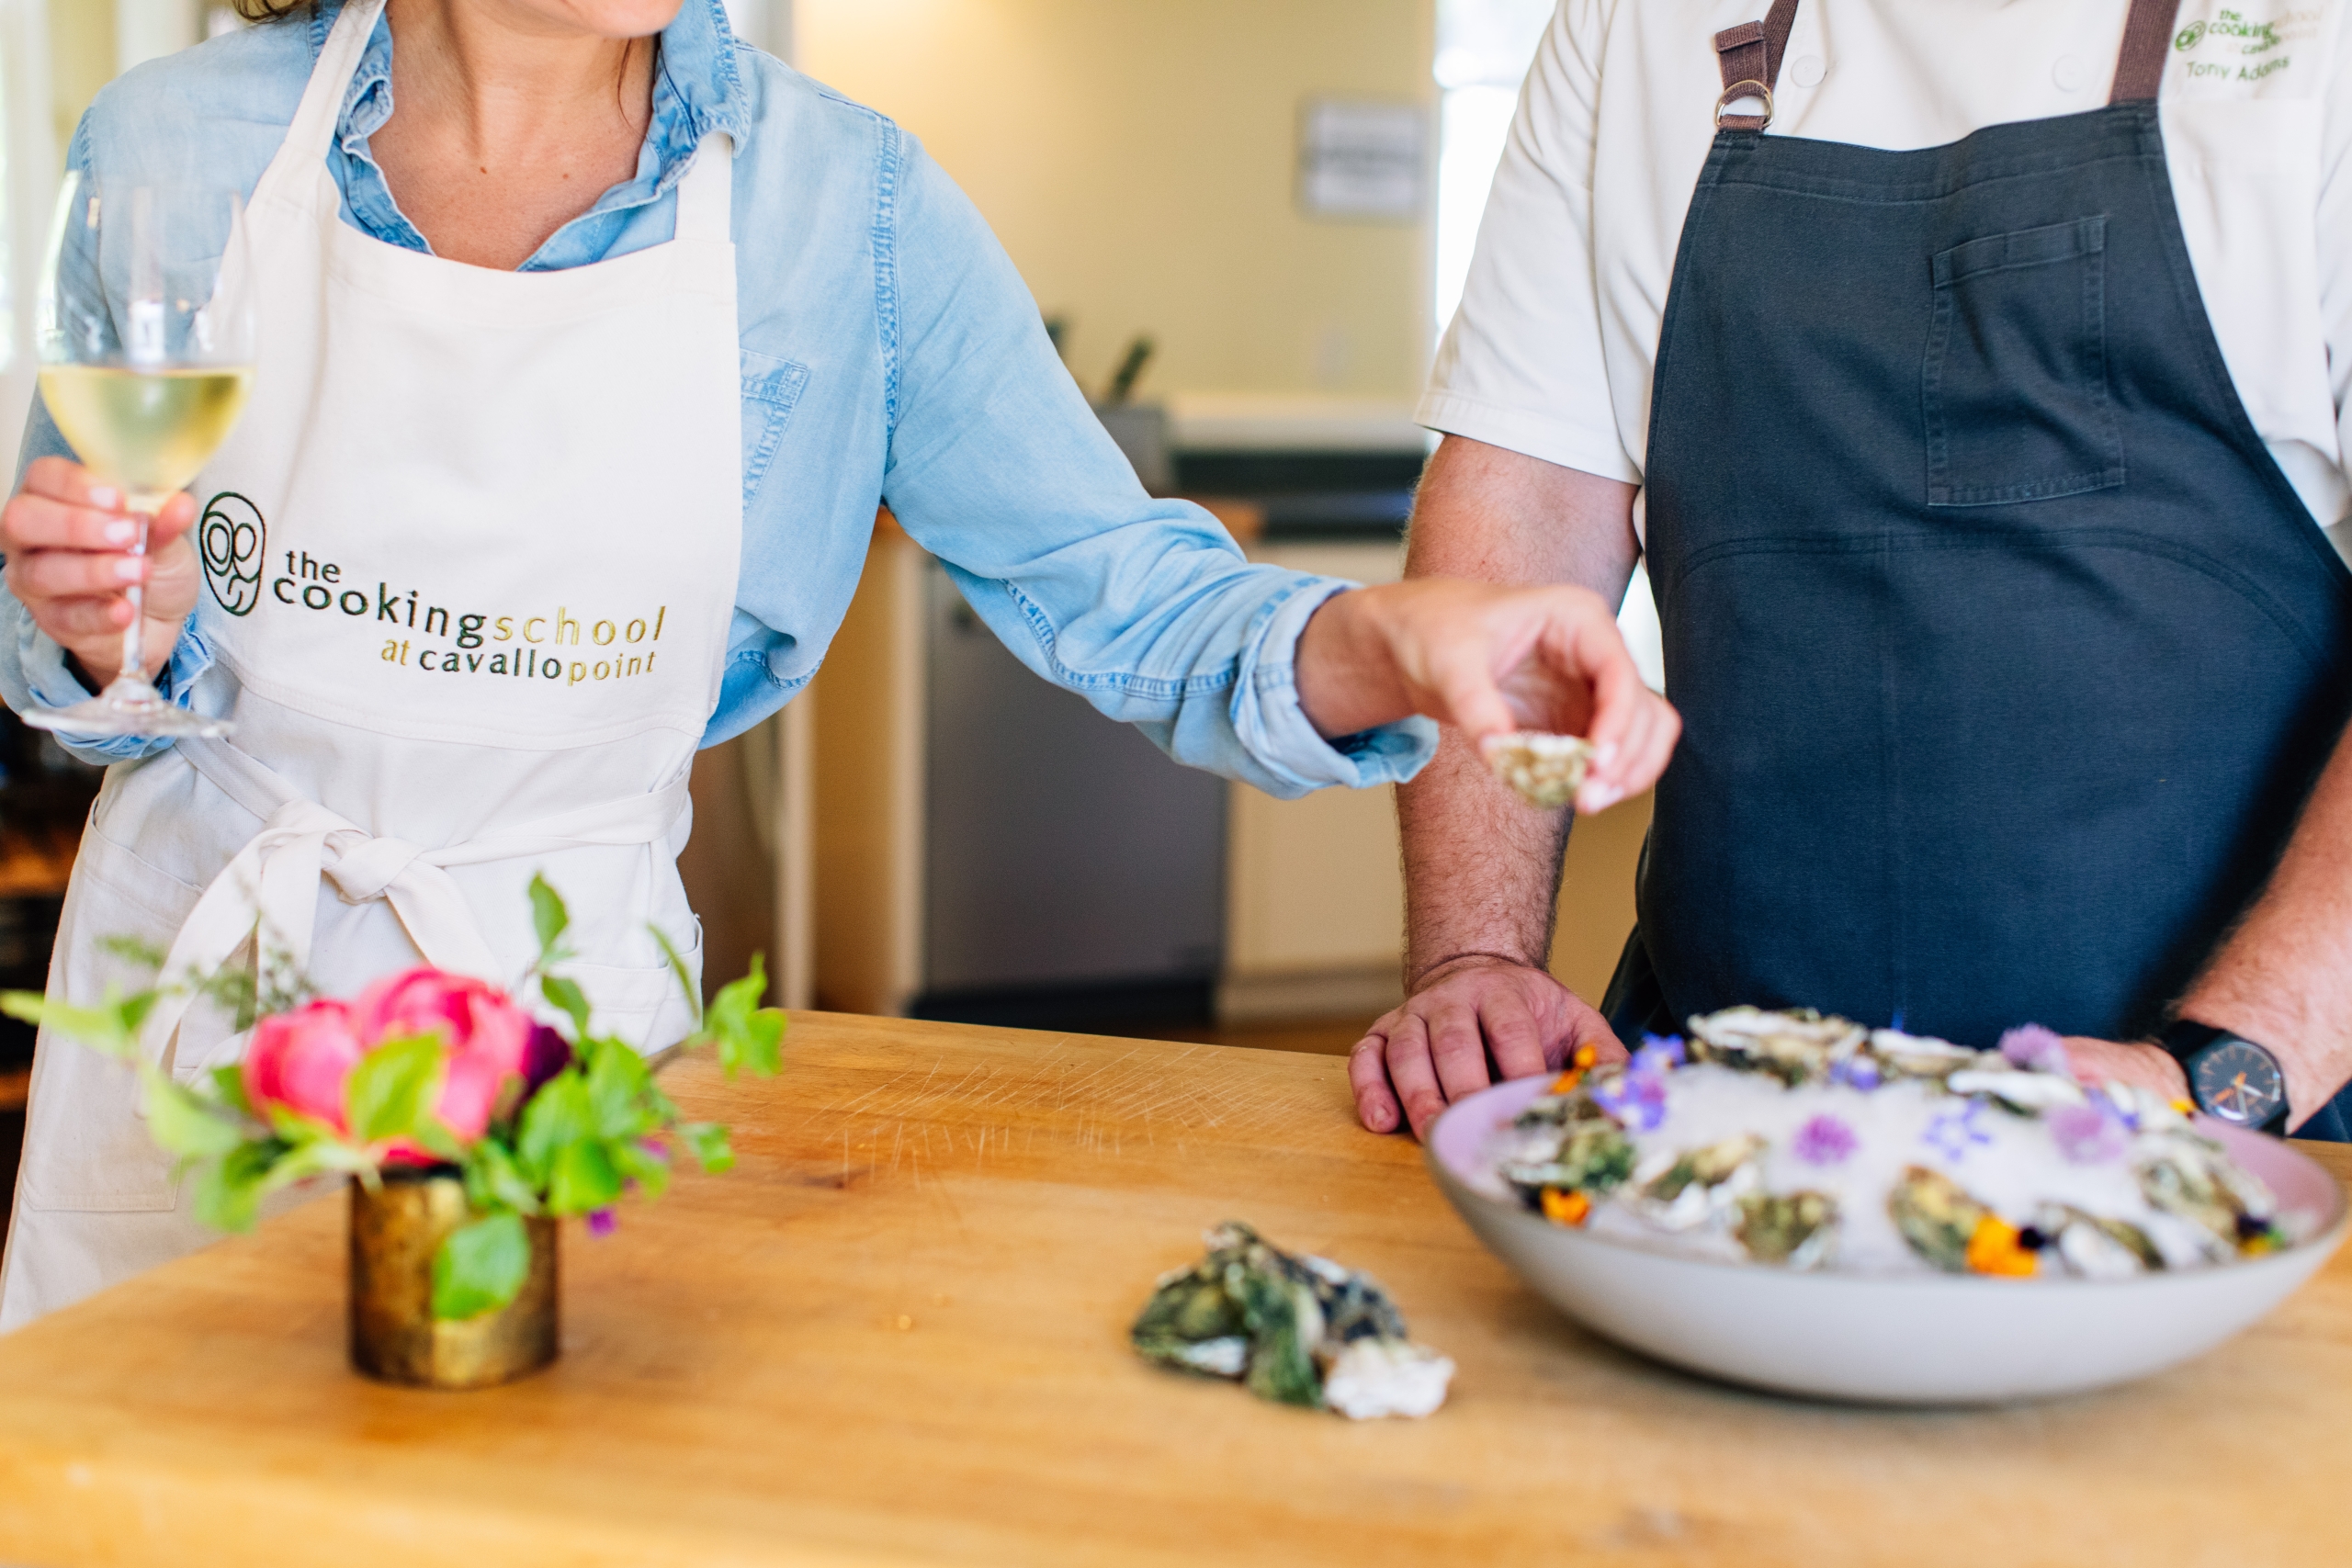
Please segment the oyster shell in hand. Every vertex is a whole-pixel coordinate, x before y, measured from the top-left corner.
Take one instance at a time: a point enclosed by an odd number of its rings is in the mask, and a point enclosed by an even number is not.
[[[1556,809],[1572,804],[1598,752],[1591,743],[1578,737],[1533,731],[1520,731],[1488,738],[1480,748],[1489,768],[1524,799],[1538,809]]]

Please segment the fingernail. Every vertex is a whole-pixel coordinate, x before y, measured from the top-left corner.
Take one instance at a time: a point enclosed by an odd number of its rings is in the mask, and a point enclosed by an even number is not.
[[[1596,814],[1611,807],[1624,798],[1623,791],[1613,786],[1599,784],[1588,784],[1580,795],[1579,808],[1587,814]]]
[[[120,507],[122,501],[122,492],[117,488],[101,486],[92,488],[87,493],[87,504],[100,510],[115,510]]]
[[[119,521],[107,525],[103,536],[107,544],[120,546],[129,545],[135,541],[138,527],[133,522]]]
[[[143,562],[135,558],[118,561],[115,569],[118,579],[125,582],[138,581],[143,571]]]
[[[1600,743],[1595,749],[1595,764],[1604,769],[1616,759],[1619,748],[1615,741]]]

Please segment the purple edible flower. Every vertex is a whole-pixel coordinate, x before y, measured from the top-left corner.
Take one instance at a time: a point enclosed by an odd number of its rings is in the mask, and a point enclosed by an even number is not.
[[[1923,1139],[1953,1162],[1962,1160],[1971,1146],[1990,1145],[1993,1141],[1991,1135],[1977,1126],[1977,1121],[1984,1109],[1983,1101],[1971,1100],[1963,1109],[1945,1111],[1936,1116],[1923,1134]]]
[[[2124,1117],[2105,1096],[2094,1096],[2086,1105],[2057,1107],[2045,1114],[2044,1120],[2063,1156],[2075,1164],[2106,1164],[2121,1156],[2128,1149],[2131,1133]]]
[[[1831,1081],[1865,1092],[1876,1089],[1882,1081],[1877,1066],[1869,1059],[1857,1055],[1837,1063],[1831,1070]]]
[[[1800,1128],[1793,1142],[1793,1151],[1798,1158],[1811,1165],[1823,1166],[1840,1164],[1852,1156],[1860,1142],[1850,1126],[1838,1117],[1825,1113],[1814,1116]]]
[[[1660,1036],[1654,1034],[1645,1034],[1640,1051],[1634,1059],[1638,1062],[1646,1059],[1666,1061],[1678,1067],[1688,1063],[1686,1043],[1681,1036]]]
[[[534,1023],[525,1051],[522,1065],[526,1098],[571,1064],[573,1057],[571,1047],[560,1033],[545,1024]]]
[[[591,1235],[601,1238],[611,1235],[618,1226],[614,1210],[608,1207],[589,1212],[586,1216],[587,1227]]]
[[[1665,1119],[1667,1089],[1662,1077],[1655,1072],[1631,1068],[1612,1081],[1597,1084],[1591,1090],[1592,1099],[1622,1124],[1634,1131],[1645,1132],[1656,1129]]]
[[[2073,1076],[2070,1058],[2062,1039],[2056,1032],[2038,1024],[2028,1024],[2007,1031],[2000,1038],[1998,1048],[2004,1058],[2016,1067],[2069,1077]]]

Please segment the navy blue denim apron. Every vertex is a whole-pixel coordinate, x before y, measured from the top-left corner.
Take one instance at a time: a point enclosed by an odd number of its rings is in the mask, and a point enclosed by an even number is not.
[[[1761,134],[1770,114],[1725,114],[1688,211],[1659,344],[1647,457],[1647,557],[1664,631],[1668,688],[1687,729],[1659,791],[1640,885],[1639,927],[1604,1006],[1626,1038],[1726,1005],[1807,1006],[1981,1045],[2024,1021],[2109,1039],[2145,1036],[2267,879],[2352,706],[2352,577],[2255,432],[2223,365],[2181,235],[2154,100],[2177,0],[2136,0],[2113,102],[2092,113],[1990,127],[1946,147],[1896,152]],[[1777,0],[1769,17],[1720,37],[1727,107],[1775,77],[1796,0]],[[2344,1138],[2349,1093],[2303,1129]]]

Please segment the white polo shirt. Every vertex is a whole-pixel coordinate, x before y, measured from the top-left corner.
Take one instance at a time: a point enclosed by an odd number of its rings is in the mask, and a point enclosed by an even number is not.
[[[1768,0],[1564,0],[1538,51],[1487,205],[1461,308],[1443,342],[1418,417],[1427,425],[1629,483],[1642,479],[1654,362],[1683,218],[1711,144],[1721,76],[1712,40],[1718,30],[1763,17]],[[2352,558],[2352,484],[2346,474],[2347,384],[2352,376],[2352,90],[2347,90],[2346,0],[2183,0],[2160,99],[2162,126],[2186,243],[2221,348],[2254,426],[2340,551]],[[2130,0],[1800,0],[1768,132],[1894,150],[1940,146],[1992,124],[2070,115],[2107,103]]]

